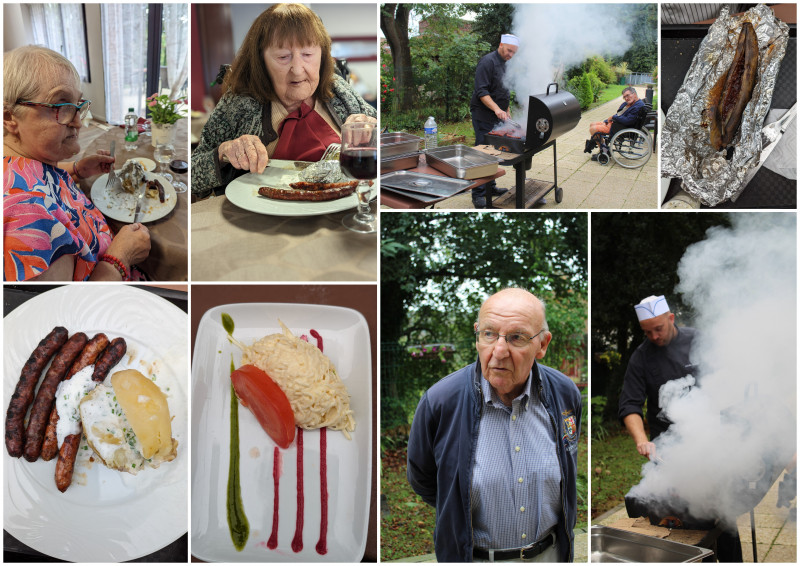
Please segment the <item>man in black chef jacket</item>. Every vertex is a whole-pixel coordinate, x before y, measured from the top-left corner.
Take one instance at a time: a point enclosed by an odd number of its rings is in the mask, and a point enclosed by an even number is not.
[[[519,38],[510,34],[502,34],[498,50],[489,53],[481,58],[476,69],[474,89],[470,104],[476,146],[485,143],[484,135],[493,130],[498,122],[508,120],[510,116],[508,112],[510,100],[510,92],[503,84],[506,63],[516,54],[519,46]],[[486,190],[491,191],[492,196],[499,196],[506,193],[509,189],[497,188],[494,180],[472,190],[472,200],[475,208],[486,208]]]
[[[676,326],[664,295],[647,297],[634,307],[641,327],[647,337],[637,348],[629,360],[619,401],[619,417],[633,439],[640,454],[651,459],[656,457],[653,440],[668,429],[670,422],[660,417],[661,409],[658,404],[659,389],[666,382],[684,377],[689,374],[696,374],[696,368],[690,361],[691,347],[697,331],[693,328]],[[717,557],[720,562],[743,562],[742,551],[738,533],[723,532],[717,540]],[[648,424],[650,431],[649,441],[645,432],[642,408],[647,401]]]

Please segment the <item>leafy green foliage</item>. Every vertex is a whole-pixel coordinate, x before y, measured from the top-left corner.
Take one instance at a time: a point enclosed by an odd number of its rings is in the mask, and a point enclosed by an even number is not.
[[[630,19],[632,27],[631,35],[632,45],[620,59],[628,62],[631,69],[636,72],[645,72],[653,68],[658,63],[657,58],[657,4],[631,4],[632,12],[624,17]]]
[[[577,96],[581,109],[588,109],[591,104],[594,100],[594,94],[592,86],[592,82],[589,73],[584,72],[579,80],[578,87]]]
[[[472,28],[472,32],[480,37],[482,40],[490,45],[490,50],[496,50],[499,46],[500,38],[502,34],[511,32],[513,22],[514,4],[506,3],[488,3],[484,4],[475,4],[471,6],[471,11],[477,14]]]
[[[586,72],[594,73],[600,81],[606,84],[610,84],[616,82],[616,75],[611,65],[601,56],[592,56],[585,61],[582,66]]]

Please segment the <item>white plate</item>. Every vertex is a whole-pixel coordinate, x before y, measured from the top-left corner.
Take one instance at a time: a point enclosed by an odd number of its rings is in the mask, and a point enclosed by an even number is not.
[[[101,331],[110,338],[124,337],[128,345],[128,353],[121,363],[137,369],[140,363],[158,364],[157,381],[167,396],[172,422],[172,435],[179,442],[177,458],[154,469],[147,469],[135,476],[109,469],[98,462],[91,463],[81,456],[77,462],[72,484],[63,495],[57,490],[54,480],[55,461],[30,463],[23,458],[11,458],[4,448],[4,528],[23,543],[49,556],[77,562],[115,562],[135,559],[165,547],[187,532],[188,417],[186,383],[188,333],[186,313],[150,292],[124,285],[71,284],[43,293],[19,306],[4,319],[4,398],[7,403],[14,390],[24,363],[42,338],[56,326],[64,326],[72,333],[82,331],[90,337]]]
[[[264,186],[279,187],[289,187],[287,182],[296,182],[299,178],[299,171],[286,170],[268,166],[262,174],[247,173],[235,179],[228,184],[225,191],[226,198],[235,205],[243,209],[261,214],[280,216],[307,216],[328,214],[356,208],[358,204],[358,198],[355,192],[350,195],[336,200],[316,202],[308,201],[286,201],[267,198],[258,194],[258,189]]]
[[[153,160],[143,157],[132,158],[126,161],[135,161],[139,162],[142,167],[148,172],[153,172],[156,168],[156,164]]]
[[[202,560],[229,562],[357,562],[363,558],[368,528],[372,461],[371,412],[371,361],[369,332],[365,318],[356,311],[340,307],[319,305],[251,303],[218,306],[206,312],[199,323],[192,366],[192,554]],[[230,419],[230,373],[231,357],[238,368],[242,352],[230,343],[221,323],[221,312],[229,313],[235,322],[234,337],[248,345],[268,334],[280,332],[279,318],[298,336],[314,329],[323,337],[323,351],[331,359],[349,392],[356,422],[352,440],[347,440],[341,432],[327,431],[328,531],[328,553],[320,556],[315,549],[319,536],[320,518],[319,431],[304,431],[304,475],[305,509],[302,552],[294,553],[291,547],[296,518],[296,440],[282,454],[283,471],[280,477],[278,547],[273,551],[266,547],[272,528],[273,504],[273,456],[275,444],[260,426],[250,411],[239,405],[240,454],[242,499],[250,527],[250,537],[241,553],[234,548],[227,523],[226,506],[226,489],[228,478]]]
[[[95,180],[91,188],[91,200],[105,216],[121,222],[133,223],[135,208],[135,195],[121,190],[111,195],[105,190],[108,174],[103,174]],[[145,196],[142,206],[143,214],[142,222],[153,222],[166,216],[175,208],[177,201],[177,195],[173,185],[160,175],[148,172],[144,174],[148,180],[156,179],[164,186],[165,202],[161,203],[158,198],[150,198]],[[116,171],[118,176],[120,171]]]

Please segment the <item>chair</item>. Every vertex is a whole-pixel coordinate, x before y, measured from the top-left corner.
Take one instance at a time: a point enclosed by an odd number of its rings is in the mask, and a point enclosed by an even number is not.
[[[631,127],[618,126],[613,123],[609,134],[603,136],[605,143],[609,149],[609,153],[601,152],[596,160],[602,165],[607,165],[611,159],[624,168],[640,168],[648,162],[653,151],[654,143],[653,137],[650,131],[651,126],[655,132],[656,124],[655,113],[646,101],[634,123]]]

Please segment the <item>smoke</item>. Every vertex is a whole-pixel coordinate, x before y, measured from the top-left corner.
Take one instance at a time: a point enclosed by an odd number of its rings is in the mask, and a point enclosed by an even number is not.
[[[516,92],[516,99],[523,108],[523,115],[527,116],[528,96],[545,93],[549,83],[555,82],[554,78],[593,55],[622,56],[631,45],[630,19],[624,16],[635,8],[631,5],[613,4],[558,4],[517,4],[514,12],[512,33],[520,38],[520,46],[515,56],[508,62],[505,77],[505,86]]]
[[[628,493],[650,505],[658,501],[684,507],[695,519],[719,519],[731,527],[738,517],[758,503],[796,451],[796,324],[796,218],[794,214],[732,213],[733,227],[709,229],[706,239],[688,248],[679,265],[680,283],[676,289],[696,312],[695,323],[698,333],[693,345],[692,360],[700,368],[696,376],[670,382],[659,391],[662,414],[672,422],[667,432],[655,439],[657,458],[643,466],[643,480]]]

